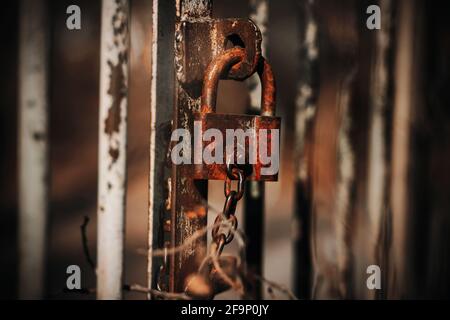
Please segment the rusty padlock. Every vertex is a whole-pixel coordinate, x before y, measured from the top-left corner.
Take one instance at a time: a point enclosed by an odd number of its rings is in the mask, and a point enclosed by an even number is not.
[[[219,114],[215,112],[218,84],[219,80],[224,77],[231,68],[245,57],[245,49],[236,47],[226,51],[215,58],[209,65],[205,73],[201,101],[201,111],[194,113],[194,130],[201,130],[200,139],[194,139],[194,179],[217,180],[225,180],[227,176],[227,165],[234,164],[246,166],[246,180],[276,181],[278,177],[280,129],[280,118],[275,116],[275,83],[273,74],[270,64],[261,56],[256,69],[260,78],[262,87],[261,104],[261,115],[251,115]],[[216,161],[205,162],[204,155],[205,151],[211,155]],[[220,134],[222,138],[221,146],[217,139]],[[237,139],[235,134],[239,134],[242,139]],[[196,156],[202,162],[195,161]],[[217,156],[218,150],[223,153]],[[200,149],[201,155],[197,154]],[[229,137],[232,142],[227,141]]]

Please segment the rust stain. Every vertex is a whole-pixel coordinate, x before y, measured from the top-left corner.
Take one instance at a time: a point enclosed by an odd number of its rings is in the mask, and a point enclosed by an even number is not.
[[[115,11],[114,15],[112,16],[111,23],[113,27],[113,32],[115,37],[117,37],[121,35],[126,33],[128,24],[127,17],[127,11],[125,7],[121,1],[119,0],[115,0],[116,4],[118,4]]]
[[[201,107],[200,112],[194,112],[194,119],[202,122],[202,127],[204,131],[213,128],[220,130],[223,134],[229,129],[253,129],[257,134],[257,141],[260,141],[259,131],[262,129],[269,130],[275,129],[280,130],[281,123],[279,117],[275,117],[276,105],[276,86],[273,72],[271,66],[264,57],[260,56],[256,71],[258,73],[261,83],[261,115],[235,115],[219,114],[215,113],[218,87],[218,83],[224,73],[232,66],[244,59],[245,54],[245,50],[239,47],[235,47],[218,56],[209,64],[204,77],[201,99]],[[223,164],[204,164],[196,165],[193,173],[194,179],[217,180],[225,180],[227,176],[226,159],[224,158]],[[278,177],[277,173],[270,175],[261,175],[261,170],[264,166],[258,156],[256,163],[248,166],[247,179],[259,181],[277,181]],[[268,154],[271,154],[272,130],[267,134],[267,148]],[[214,145],[207,142],[203,142],[203,150]],[[245,141],[245,150],[247,150],[246,159],[249,159],[248,151],[249,141]]]
[[[116,162],[120,154],[119,149],[117,148],[110,147],[109,150],[109,154],[112,160],[112,164]]]
[[[127,97],[128,90],[124,72],[124,67],[127,68],[128,57],[128,53],[126,49],[123,49],[118,55],[117,64],[115,64],[110,60],[106,61],[110,69],[110,76],[109,87],[107,93],[112,97],[112,104],[108,111],[108,115],[105,121],[105,133],[111,136],[114,132],[118,132],[121,119],[120,108],[123,99]],[[111,19],[111,24],[113,29],[114,39],[114,45],[118,48],[121,44],[125,48],[127,48],[128,42],[128,28],[127,9],[121,0],[116,0],[117,7],[114,14]]]
[[[207,217],[206,216],[207,213],[205,207],[201,206],[195,206],[197,207],[193,210],[189,210],[185,212],[186,217],[191,220],[196,219]]]
[[[41,141],[45,140],[46,134],[42,132],[34,132],[33,135],[33,139],[36,141]]]
[[[26,106],[29,108],[34,108],[37,104],[36,100],[32,99],[33,100],[27,100],[26,102]]]
[[[164,231],[167,232],[171,232],[171,220],[165,220],[164,223]]]
[[[104,132],[111,137],[115,133],[119,133],[121,120],[121,105],[124,99],[126,99],[128,94],[127,80],[124,71],[127,67],[128,57],[127,47],[128,41],[128,31],[127,8],[121,0],[116,0],[117,7],[111,20],[111,24],[113,28],[114,39],[113,42],[116,47],[120,47],[122,44],[124,49],[118,53],[116,65],[113,61],[109,60],[107,62],[109,69],[109,87],[107,93],[111,98],[112,102],[108,110],[108,113],[104,125],[105,125]],[[116,162],[120,155],[119,146],[110,146],[108,151],[112,160],[110,166],[110,167]]]
[[[119,132],[119,128],[121,120],[121,113],[120,106],[123,99],[127,97],[127,88],[124,75],[123,68],[123,64],[126,63],[127,57],[127,53],[121,53],[118,58],[118,62],[115,66],[111,61],[108,61],[108,65],[110,68],[110,76],[109,87],[107,92],[112,98],[112,104],[109,109],[107,118],[105,120],[105,133],[111,136],[115,132]]]

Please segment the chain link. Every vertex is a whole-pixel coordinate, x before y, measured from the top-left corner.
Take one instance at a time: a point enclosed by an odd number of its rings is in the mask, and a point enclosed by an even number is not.
[[[227,176],[224,185],[224,191],[225,197],[227,197],[232,193],[231,189],[232,179],[238,179],[238,184],[236,192],[236,201],[237,201],[241,200],[244,194],[245,188],[245,177],[244,170],[240,169],[236,167],[232,167],[232,169],[228,164],[227,169]]]
[[[235,167],[227,166],[227,179],[225,180],[224,187],[225,201],[222,213],[217,216],[214,223],[214,227],[212,230],[212,235],[213,241],[217,244],[216,253],[217,251],[219,256],[225,245],[229,244],[234,239],[234,233],[237,229],[238,225],[238,221],[235,215],[235,213],[238,201],[242,199],[245,189],[245,177],[244,170]],[[232,179],[237,179],[238,181],[237,190],[232,190]]]

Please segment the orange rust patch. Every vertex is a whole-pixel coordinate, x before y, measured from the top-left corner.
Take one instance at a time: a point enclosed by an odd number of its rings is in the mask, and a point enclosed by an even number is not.
[[[119,54],[119,60],[116,66],[110,61],[108,61],[108,65],[110,68],[110,76],[109,87],[107,93],[111,96],[112,100],[112,104],[109,109],[107,118],[105,120],[105,133],[111,136],[115,132],[119,132],[119,127],[121,120],[121,113],[120,106],[122,101],[127,95],[127,87],[123,70],[123,64],[127,61],[126,53],[122,53],[124,54]]]
[[[186,210],[185,214],[188,219],[195,219],[202,218],[206,216],[206,209],[203,207],[199,206],[194,209],[195,210],[187,211]]]

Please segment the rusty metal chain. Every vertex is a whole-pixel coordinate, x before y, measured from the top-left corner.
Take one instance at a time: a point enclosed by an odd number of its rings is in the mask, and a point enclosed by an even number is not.
[[[246,179],[244,170],[237,167],[227,166],[227,177],[224,183],[224,189],[225,201],[222,213],[217,216],[214,223],[214,227],[212,230],[212,238],[216,245],[212,247],[218,257],[222,252],[224,247],[232,241],[234,237],[234,233],[237,229],[238,225],[238,221],[235,215],[237,204],[243,197],[245,189],[245,181]],[[238,179],[237,190],[232,190],[232,179]]]
[[[209,258],[204,260],[197,271],[197,275],[190,279],[185,288],[185,293],[189,296],[201,299],[211,299],[219,292],[223,292],[229,283],[223,281],[220,284],[220,279],[216,277],[217,271],[213,265],[215,260],[218,261],[225,246],[232,241],[234,237],[234,233],[237,229],[238,225],[238,221],[235,215],[236,207],[239,200],[243,198],[246,178],[244,170],[237,167],[232,167],[227,164],[227,178],[224,183],[225,204],[222,212],[218,214],[215,220],[212,231],[212,242],[210,248],[210,254]],[[197,285],[200,278],[206,285],[203,290],[199,290]],[[236,190],[232,190],[232,180],[237,179],[238,183]]]

